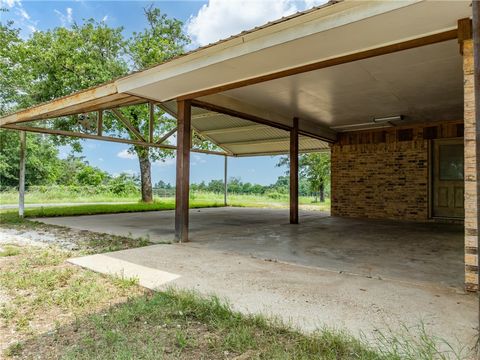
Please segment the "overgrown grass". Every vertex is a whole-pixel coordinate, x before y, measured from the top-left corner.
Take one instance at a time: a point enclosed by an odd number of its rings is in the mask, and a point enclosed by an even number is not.
[[[105,202],[127,202],[138,203],[140,198],[140,193],[133,193],[121,195],[117,195],[108,193],[100,194],[93,194],[88,192],[68,191],[68,189],[64,189],[60,191],[48,191],[44,192],[36,191],[27,191],[26,196],[26,204],[72,203]],[[289,204],[289,196],[286,194],[263,195],[228,194],[228,204],[232,206],[255,207],[271,207],[286,208]],[[190,200],[193,202],[224,204],[224,197],[222,193],[205,192],[190,192]],[[330,199],[326,199],[322,204],[311,197],[302,196],[298,199],[301,205],[308,205],[308,209],[315,209],[327,211],[330,209]],[[18,204],[18,192],[13,190],[0,192],[0,204]],[[174,204],[174,197],[155,197],[155,203]],[[129,204],[132,205],[143,205],[141,204]]]
[[[54,185],[50,186],[45,186],[37,187],[33,190],[26,190],[26,203],[36,204],[37,203],[68,203],[73,202],[77,203],[92,202],[138,202],[141,196],[139,190],[138,192],[123,194],[116,194],[104,191],[98,192],[98,189],[94,188],[90,189],[87,187],[79,187],[57,186]],[[0,204],[18,204],[18,190],[14,189],[0,191]]]
[[[45,336],[33,337],[25,342],[14,344],[12,350],[17,354],[34,354],[41,357],[47,350],[49,354],[58,354],[58,358],[67,359],[267,359],[317,359],[334,360],[351,359],[378,360],[382,359],[393,360],[407,359],[412,360],[449,359],[451,354],[439,352],[431,340],[413,343],[406,348],[393,340],[389,340],[378,347],[359,340],[343,332],[326,329],[319,330],[312,334],[305,334],[293,329],[277,320],[258,315],[246,315],[232,310],[229,305],[215,297],[202,297],[195,293],[170,289],[164,292],[141,296],[113,307],[105,312],[92,314],[64,327],[57,327],[55,336]]]
[[[139,212],[149,211],[170,210],[175,209],[174,200],[167,200],[162,202],[146,203],[120,204],[113,204],[66,206],[60,206],[25,209],[25,217],[29,218],[40,217],[72,216],[83,215],[107,214],[116,213]],[[9,224],[21,222],[23,220],[19,218],[16,210],[4,210],[0,212],[0,224]],[[215,201],[199,200],[195,200],[190,203],[190,208],[204,208],[221,206],[223,205]]]
[[[138,287],[138,279],[124,278],[120,276],[108,277],[64,263],[66,258],[75,254],[51,248],[40,248],[16,247],[20,250],[16,255],[0,258],[0,287],[9,297],[9,301],[0,306],[0,317],[5,335],[1,340],[4,356],[20,358],[78,359],[326,359],[401,360],[462,359],[467,358],[453,352],[445,353],[438,350],[438,342],[423,330],[413,337],[409,334],[381,334],[375,343],[368,343],[343,332],[321,329],[312,334],[305,334],[290,327],[277,320],[258,315],[246,315],[235,311],[226,303],[215,297],[203,297],[193,292],[180,291],[173,289],[158,293],[146,292]]]
[[[81,328],[80,339],[76,343],[65,346],[65,359],[121,359],[136,358],[147,359],[170,358],[195,359],[230,359],[242,355],[247,359],[381,359],[377,354],[359,341],[347,335],[324,330],[313,335],[304,335],[287,327],[276,321],[271,321],[262,316],[254,315],[247,316],[234,311],[226,304],[215,297],[203,298],[191,292],[170,291],[136,299],[112,309],[106,314],[92,316],[86,319],[85,326]]]
[[[29,336],[65,324],[93,311],[97,311],[121,301],[125,301],[130,296],[137,296],[143,293],[134,280],[111,278],[67,264],[65,261],[72,253],[52,248],[16,247],[17,253],[11,256],[0,258],[0,285],[3,294],[8,295],[8,301],[0,304],[0,318],[5,336],[3,341],[24,339]],[[22,350],[23,346],[19,346],[14,343],[6,352],[14,355]]]
[[[288,194],[284,194],[274,197],[270,197],[266,195],[254,195],[228,194],[228,205],[240,207],[257,207],[280,208],[288,208],[289,204],[289,198]],[[325,202],[317,202],[314,197],[300,196],[299,199],[299,203],[310,210],[315,210],[330,211],[330,199],[326,199]],[[200,192],[198,193],[192,193],[191,198],[196,201],[214,201],[223,204],[224,199],[223,194],[217,193]]]

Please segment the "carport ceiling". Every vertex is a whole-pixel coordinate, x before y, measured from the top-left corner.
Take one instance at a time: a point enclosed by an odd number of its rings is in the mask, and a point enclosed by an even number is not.
[[[223,95],[240,102],[254,106],[272,109],[286,117],[298,116],[303,120],[308,120],[327,126],[337,126],[368,122],[374,118],[403,114],[408,121],[432,121],[461,119],[463,112],[463,86],[462,59],[457,41],[453,40],[445,42],[336,66],[226,91]],[[216,102],[211,95],[208,102]]]
[[[223,114],[203,109],[196,107],[192,107],[192,127],[199,135],[220,147],[228,153],[237,156],[270,155],[289,153],[290,145],[290,135],[288,131]],[[299,152],[309,152],[320,151],[329,149],[329,143],[310,137],[299,135]],[[161,106],[173,116],[176,116],[176,101],[165,103]]]

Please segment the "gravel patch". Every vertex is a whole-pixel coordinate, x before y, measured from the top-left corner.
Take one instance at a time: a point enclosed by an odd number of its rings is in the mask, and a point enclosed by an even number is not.
[[[11,244],[15,244],[23,246],[29,246],[44,247],[52,245],[56,245],[68,250],[74,250],[78,249],[78,245],[72,242],[53,234],[41,231],[31,230],[21,230],[4,228],[0,228],[0,245]]]

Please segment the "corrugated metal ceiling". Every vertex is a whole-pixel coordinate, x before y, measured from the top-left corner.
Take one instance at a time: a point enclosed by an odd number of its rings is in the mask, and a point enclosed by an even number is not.
[[[221,114],[198,108],[192,106],[192,127],[198,134],[209,140],[224,150],[231,155],[240,156],[267,155],[272,154],[284,154],[289,152],[290,145],[289,132],[266,125],[260,124],[228,115]],[[329,144],[323,141],[305,136],[299,136],[299,148],[300,152],[305,152],[324,151],[329,149]],[[163,103],[162,107],[174,117],[176,114],[176,103],[172,101],[173,102]]]

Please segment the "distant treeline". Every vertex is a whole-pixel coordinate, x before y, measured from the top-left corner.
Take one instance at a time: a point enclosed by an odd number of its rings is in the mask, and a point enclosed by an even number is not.
[[[267,185],[255,184],[248,182],[242,182],[240,178],[232,177],[228,179],[228,193],[232,194],[247,195],[266,195],[272,198],[280,198],[289,194],[289,176],[279,176],[274,184]],[[224,192],[224,180],[212,180],[208,182],[203,181],[199,183],[192,183],[189,189],[193,192],[208,192],[220,194]],[[319,194],[312,191],[310,182],[304,178],[299,179],[299,196],[318,196]],[[166,193],[172,193],[176,187],[161,180],[153,186],[157,193],[161,194],[163,189]],[[329,192],[327,188],[327,197]]]

